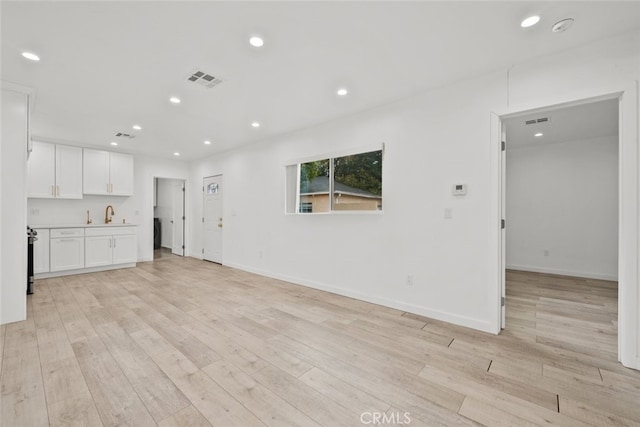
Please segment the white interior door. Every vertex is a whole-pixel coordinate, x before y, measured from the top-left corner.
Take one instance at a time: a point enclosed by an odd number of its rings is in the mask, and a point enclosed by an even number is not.
[[[185,186],[184,181],[176,181],[172,186],[172,246],[172,253],[180,256],[184,256],[184,226],[185,222],[184,201],[184,192]]]
[[[501,238],[500,269],[501,293],[501,329],[504,329],[506,324],[506,166],[506,145],[507,137],[505,127],[501,122],[501,139],[502,143],[501,160],[500,158],[501,166],[500,178],[501,184],[501,196],[500,207],[502,222]]]
[[[216,176],[204,178],[203,183],[204,190],[203,201],[203,259],[218,263],[222,263],[223,231],[223,211],[222,200],[223,178],[221,174]]]

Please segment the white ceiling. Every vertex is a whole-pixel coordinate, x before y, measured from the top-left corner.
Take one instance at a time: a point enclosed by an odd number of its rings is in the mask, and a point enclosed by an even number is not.
[[[526,60],[632,30],[640,26],[640,2],[390,2],[157,2],[141,1],[21,2],[1,1],[1,79],[36,89],[36,102],[32,118],[32,134],[51,140],[109,148],[116,132],[135,133],[136,139],[120,141],[119,150],[170,157],[178,150],[181,159],[190,160],[378,106],[424,90],[519,63]],[[224,79],[216,88],[207,89],[185,80],[197,68]],[[553,34],[550,29],[554,22],[567,17],[575,17],[575,24],[568,32]],[[519,22],[533,12],[542,15],[542,22],[529,29],[520,29]],[[265,38],[264,48],[256,49],[247,43],[249,36],[257,33]],[[42,59],[36,64],[20,57],[23,50],[35,51]],[[340,85],[351,91],[344,99],[334,94]],[[170,96],[179,96],[183,102],[176,106],[168,102]],[[261,128],[251,128],[251,121],[260,121]],[[142,131],[132,131],[133,124],[141,124]],[[206,138],[213,142],[209,147],[202,144]]]
[[[521,115],[504,120],[506,132],[508,147],[512,148],[536,146],[571,141],[583,141],[591,139],[618,135],[618,99],[601,101],[566,107],[555,108],[544,111]],[[534,124],[526,124],[526,121],[547,117],[548,121]],[[542,133],[542,136],[536,137],[535,133]]]

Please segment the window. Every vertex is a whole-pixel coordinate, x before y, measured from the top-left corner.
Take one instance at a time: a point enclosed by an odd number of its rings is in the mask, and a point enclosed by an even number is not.
[[[302,213],[312,213],[313,211],[313,203],[307,202],[301,202],[300,205],[299,212]]]
[[[382,211],[382,171],[383,149],[361,153],[294,164],[287,167],[287,213],[326,213],[334,211]]]
[[[304,163],[300,164],[299,183],[299,190],[300,208],[297,213],[311,213],[312,210],[305,211],[301,209],[303,205],[313,206],[313,212],[330,212],[330,206],[329,200],[330,188],[330,183],[329,179],[330,171],[330,163],[329,159],[322,160]]]
[[[217,194],[219,191],[219,184],[217,183],[209,183],[207,187],[207,194]]]

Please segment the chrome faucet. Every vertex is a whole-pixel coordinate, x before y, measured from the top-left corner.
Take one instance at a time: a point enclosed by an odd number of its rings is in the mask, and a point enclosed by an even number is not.
[[[111,209],[111,215],[115,215],[115,213],[113,207],[110,205],[109,204],[106,208],[105,215],[105,223],[108,224],[112,222],[112,218],[109,215],[109,209]]]

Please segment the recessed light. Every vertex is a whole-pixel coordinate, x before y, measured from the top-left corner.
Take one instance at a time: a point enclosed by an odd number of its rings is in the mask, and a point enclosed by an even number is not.
[[[264,45],[264,41],[261,37],[257,36],[252,36],[249,40],[249,42],[252,46],[257,47],[261,47]]]
[[[521,25],[522,28],[527,28],[533,26],[539,22],[540,20],[540,16],[534,15],[529,17],[528,17],[522,21],[520,25]]]
[[[131,127],[135,130],[140,130],[142,129],[140,125],[134,125]]]
[[[537,133],[533,136],[538,137],[544,136],[543,135],[543,133],[539,132],[540,133]]]
[[[117,146],[119,144],[116,142],[111,142],[110,144],[113,146]]]
[[[21,53],[23,57],[32,61],[39,61],[40,59],[41,58],[37,55],[31,52],[25,52],[27,51]]]
[[[171,97],[170,100],[170,102],[176,104],[178,104],[182,101],[179,98],[175,97]]]
[[[205,140],[204,143],[206,145],[211,145],[211,141],[209,140]]]
[[[251,126],[255,128],[256,128],[260,127],[260,123],[258,122],[252,122]]]
[[[339,88],[336,93],[340,96],[344,96],[348,94],[348,92],[346,88]]]
[[[180,156],[180,154],[181,153],[177,152],[172,153],[175,155],[173,156]]]

